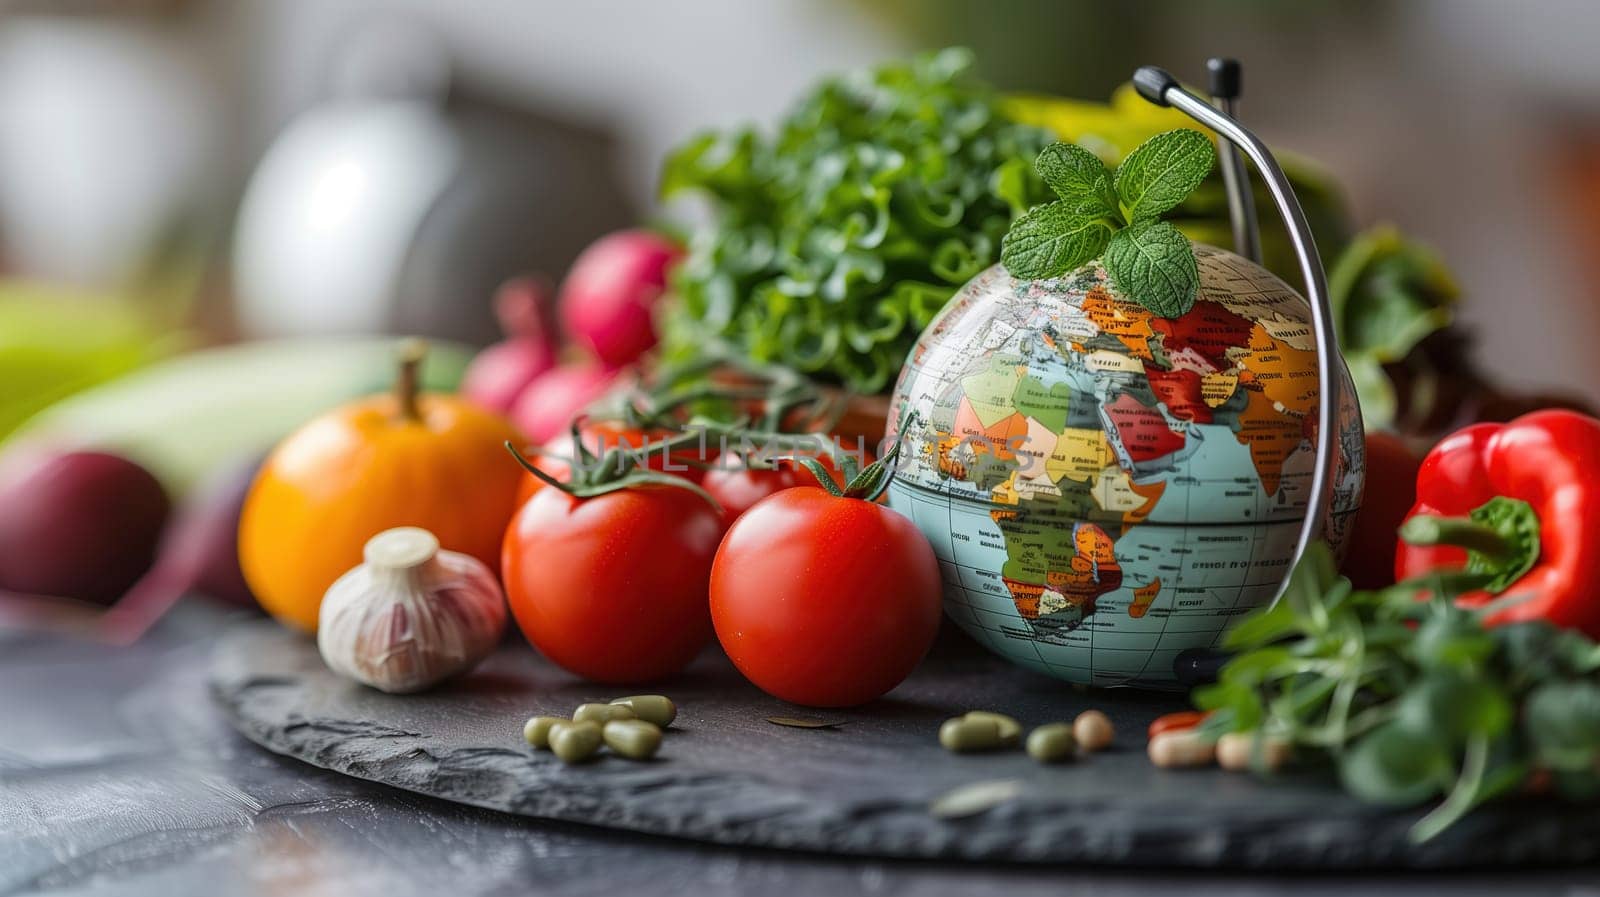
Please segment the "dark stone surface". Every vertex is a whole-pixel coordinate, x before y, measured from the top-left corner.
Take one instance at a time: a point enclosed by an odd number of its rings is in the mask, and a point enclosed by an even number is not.
[[[1079,692],[984,656],[939,653],[889,698],[861,710],[832,714],[798,710],[753,690],[719,655],[707,654],[681,679],[658,686],[683,708],[657,762],[640,764],[612,758],[571,768],[521,743],[521,723],[533,713],[564,715],[580,702],[615,697],[612,690],[583,683],[547,665],[522,644],[509,644],[473,675],[425,695],[393,697],[338,679],[324,668],[310,641],[262,622],[233,631],[219,644],[211,691],[239,731],[272,750],[333,770],[456,802],[529,816],[713,843],[868,856],[967,861],[1293,870],[1480,867],[1497,865],[1590,862],[1600,857],[1600,827],[1593,823],[1594,808],[1550,802],[1511,802],[1481,811],[1439,839],[1420,847],[1409,844],[1405,832],[1421,813],[1377,811],[1346,798],[1318,775],[1302,775],[1270,784],[1216,770],[1162,771],[1149,766],[1143,752],[1145,726],[1154,716],[1178,707],[1174,698],[1123,692]],[[950,756],[934,741],[938,722],[967,708],[1001,709],[1030,724],[1069,718],[1092,705],[1108,711],[1119,729],[1114,749],[1074,765],[1045,768],[1016,752],[986,756]],[[965,783],[1012,779],[1024,783],[1023,798],[970,818],[940,821],[927,813],[929,801]],[[771,715],[829,716],[846,721],[837,731],[782,728],[763,721]]]
[[[421,796],[313,767],[260,749],[231,730],[207,696],[206,677],[215,643],[228,617],[198,602],[187,602],[139,644],[123,649],[0,628],[0,895],[47,894],[53,897],[258,897],[262,895],[336,895],[340,897],[415,897],[550,894],[590,897],[621,894],[764,895],[925,895],[935,897],[1036,897],[1085,893],[1097,897],[1262,897],[1290,892],[1318,897],[1400,893],[1473,897],[1581,897],[1598,893],[1595,869],[1524,869],[1424,874],[1244,875],[1197,870],[895,861],[715,846],[504,814]]]

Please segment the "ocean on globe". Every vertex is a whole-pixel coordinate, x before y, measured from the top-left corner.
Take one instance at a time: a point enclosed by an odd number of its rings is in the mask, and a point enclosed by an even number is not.
[[[997,264],[966,284],[921,336],[900,376],[890,411],[891,427],[903,422],[902,462],[889,490],[889,504],[919,525],[940,558],[947,614],[986,647],[1024,666],[1080,684],[1162,686],[1174,682],[1174,660],[1185,649],[1214,647],[1231,620],[1273,600],[1292,563],[1312,477],[1319,391],[1314,337],[1306,301],[1269,271],[1231,252],[1196,244],[1200,286],[1194,308],[1179,318],[1161,318],[1120,294],[1097,262],[1055,280],[1018,281]],[[1339,416],[1338,460],[1326,536],[1337,549],[1360,503],[1365,468],[1360,411],[1346,374]]]

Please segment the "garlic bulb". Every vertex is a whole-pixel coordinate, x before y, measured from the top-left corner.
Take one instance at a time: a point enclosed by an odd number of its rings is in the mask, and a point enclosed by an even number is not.
[[[328,590],[320,607],[318,646],[325,663],[335,672],[389,693],[414,693],[472,668],[492,653],[504,632],[507,610],[499,584],[487,566],[469,555],[442,550],[435,535],[418,527],[401,527],[380,533],[365,543],[364,562],[339,578]]]

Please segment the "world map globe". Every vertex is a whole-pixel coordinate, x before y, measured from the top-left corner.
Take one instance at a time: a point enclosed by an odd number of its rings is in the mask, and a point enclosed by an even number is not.
[[[889,423],[904,430],[899,469],[888,490],[890,506],[915,521],[941,561],[947,615],[985,646],[1016,663],[1078,684],[1161,687],[1175,682],[1174,661],[1186,649],[1215,647],[1231,621],[1273,600],[1291,569],[1314,469],[1319,386],[1307,301],[1265,269],[1231,252],[1196,244],[1200,286],[1192,311],[1163,319],[1119,293],[1097,262],[1055,279],[1018,281],[997,264],[966,284],[921,336],[896,383]],[[1364,473],[1363,434],[1355,393],[1345,372],[1339,412],[1338,457],[1324,536],[1337,550],[1360,503]]]

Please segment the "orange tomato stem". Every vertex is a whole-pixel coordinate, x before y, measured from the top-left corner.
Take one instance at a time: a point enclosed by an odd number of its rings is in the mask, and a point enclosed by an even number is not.
[[[420,366],[426,354],[427,346],[423,340],[411,339],[402,343],[399,352],[399,370],[395,385],[395,393],[399,417],[408,423],[422,420],[418,400],[420,385]]]

